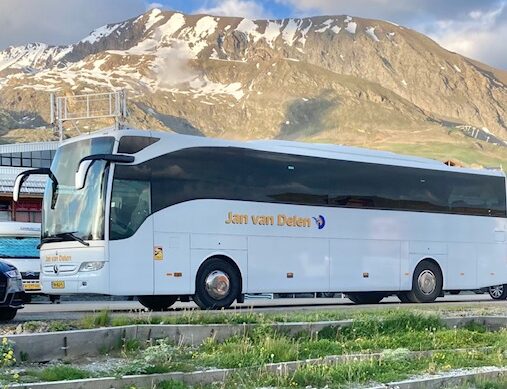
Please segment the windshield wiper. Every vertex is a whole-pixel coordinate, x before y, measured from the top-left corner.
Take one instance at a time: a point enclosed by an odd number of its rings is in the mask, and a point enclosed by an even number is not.
[[[41,240],[41,245],[42,243],[57,242],[67,241],[69,240],[64,238],[70,238],[70,239],[78,242],[86,246],[89,246],[90,244],[74,234],[78,231],[73,231],[75,232],[66,232],[58,233],[53,236],[46,237]]]
[[[61,238],[69,237],[73,240],[74,240],[86,246],[87,246],[91,245],[87,242],[86,242],[81,238],[75,235],[76,231],[73,232],[67,232],[59,233],[54,236],[59,237],[63,237]]]

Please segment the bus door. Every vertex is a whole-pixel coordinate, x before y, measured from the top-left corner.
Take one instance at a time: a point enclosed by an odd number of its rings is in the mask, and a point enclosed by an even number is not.
[[[153,276],[154,269],[152,253],[153,241],[153,217],[151,217],[150,185],[149,181],[130,179],[115,179],[111,197],[109,243],[110,288],[111,294],[122,295],[153,295],[154,287]]]
[[[186,233],[172,233],[155,231],[154,236],[153,252],[154,274],[154,295],[190,294],[191,279],[190,276],[190,234]],[[154,221],[156,228],[164,224],[157,220],[162,216],[155,215]]]

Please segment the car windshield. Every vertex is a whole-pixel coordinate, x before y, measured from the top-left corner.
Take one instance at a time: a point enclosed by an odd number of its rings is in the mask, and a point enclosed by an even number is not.
[[[97,160],[90,166],[84,189],[75,190],[75,173],[82,158],[94,154],[108,154],[113,152],[114,137],[98,137],[70,143],[59,148],[52,163],[51,169],[57,181],[57,185],[55,189],[52,180],[48,180],[45,190],[43,204],[42,240],[57,237],[61,240],[73,240],[70,233],[84,240],[104,240],[104,213],[105,195],[108,172],[108,162]]]

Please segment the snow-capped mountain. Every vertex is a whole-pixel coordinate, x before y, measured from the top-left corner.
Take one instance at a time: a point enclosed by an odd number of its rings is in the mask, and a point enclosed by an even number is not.
[[[0,107],[9,113],[28,112],[47,120],[48,93],[73,94],[124,88],[129,92],[133,122],[145,126],[170,128],[176,131],[240,138],[267,138],[271,137],[321,139],[353,143],[369,142],[380,134],[385,139],[413,142],[413,131],[421,131],[442,142],[462,142],[449,136],[449,130],[461,125],[481,128],[501,139],[507,139],[507,73],[447,51],[428,38],[414,31],[388,22],[345,16],[327,16],[297,19],[261,20],[203,15],[188,15],[154,9],[136,18],[98,28],[75,44],[64,47],[53,47],[38,43],[9,48],[0,52]]]

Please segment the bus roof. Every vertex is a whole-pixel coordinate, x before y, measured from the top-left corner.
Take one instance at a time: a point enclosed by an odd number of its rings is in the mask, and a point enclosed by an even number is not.
[[[29,223],[9,221],[7,222],[0,222],[0,236],[21,236],[26,237],[28,236],[39,237],[41,233],[41,227],[40,223]]]
[[[290,154],[372,163],[447,171],[462,173],[480,174],[505,177],[504,171],[489,169],[477,169],[449,166],[440,161],[426,158],[399,154],[387,151],[381,151],[349,146],[276,140],[237,141],[178,134],[173,132],[168,132],[145,130],[140,130],[132,128],[117,130],[113,128],[107,128],[87,135],[83,135],[67,140],[64,144],[92,137],[112,136],[118,139],[124,136],[145,136],[160,138],[163,142],[157,142],[147,149],[146,152],[152,153],[156,151],[160,153],[191,147],[235,147]],[[141,158],[146,156],[145,149],[138,154]]]

